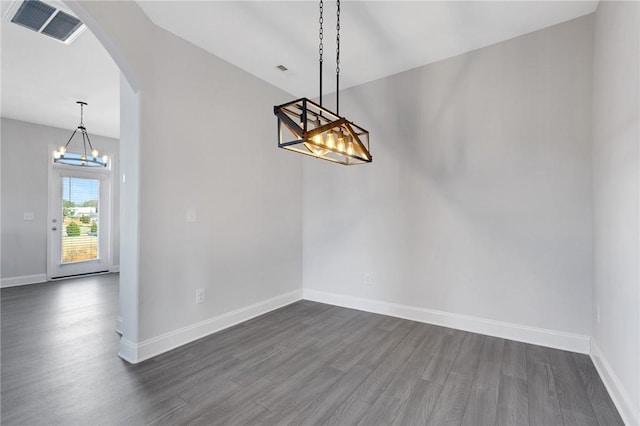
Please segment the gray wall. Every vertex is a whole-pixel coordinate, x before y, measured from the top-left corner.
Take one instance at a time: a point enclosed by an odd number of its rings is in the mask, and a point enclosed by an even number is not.
[[[544,328],[588,335],[590,331],[591,291],[591,99],[593,15],[590,15],[495,45],[347,90],[341,94],[340,113],[371,131],[373,164],[346,168],[311,159],[304,162],[304,288]],[[364,284],[364,274],[372,274],[371,286]]]
[[[74,128],[62,129],[9,119],[2,117],[1,134],[1,206],[2,210],[1,237],[2,242],[1,277],[6,278],[45,274],[47,263],[47,239],[48,227],[47,223],[48,189],[48,163],[50,159],[49,144],[65,144]],[[113,251],[113,265],[119,265],[119,189],[118,180],[114,179],[112,211],[115,213],[112,219]],[[118,140],[91,134],[92,143],[102,151],[118,154],[119,146]],[[34,212],[34,221],[24,221],[24,212]],[[113,173],[118,174],[117,161],[113,167]],[[89,121],[87,129],[91,132]]]
[[[276,135],[273,105],[283,102],[291,96],[232,65],[157,27],[153,36],[153,70],[144,81],[151,89],[142,92],[140,167],[140,336],[142,340],[298,289],[302,279],[301,159],[276,147]],[[195,289],[204,287],[208,301],[203,305],[194,305]],[[197,224],[185,223],[188,207],[196,208]]]
[[[640,35],[640,2],[610,2],[600,2],[596,13],[595,28],[593,107],[594,274],[592,329],[593,342],[609,365],[610,373],[623,387],[614,396],[626,415],[629,424],[638,424],[640,417],[640,253],[639,231],[640,163],[639,157],[640,125],[639,39]]]
[[[105,45],[137,94],[137,99],[126,101],[139,104],[137,123],[127,123],[127,137],[138,137],[140,160],[138,171],[129,163],[129,173],[138,173],[137,225],[126,224],[127,230],[136,228],[139,235],[137,249],[131,248],[138,257],[137,263],[126,266],[125,289],[138,306],[121,306],[123,317],[122,355],[125,348],[179,334],[239,309],[300,290],[302,278],[302,162],[298,156],[276,149],[276,133],[273,106],[292,98],[288,94],[195,46],[155,26],[134,2],[87,2],[67,2]],[[195,305],[196,288],[205,288],[206,303]],[[187,208],[196,208],[197,223],[186,223]],[[136,190],[128,187],[127,197]],[[135,201],[132,196],[123,200]]]

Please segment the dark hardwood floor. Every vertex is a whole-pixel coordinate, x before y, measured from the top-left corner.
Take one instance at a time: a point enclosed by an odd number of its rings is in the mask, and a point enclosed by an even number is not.
[[[588,356],[306,301],[298,302],[134,366],[117,358],[118,336],[114,331],[117,308],[117,274],[50,283],[1,290],[1,421],[3,425],[186,424],[352,424],[375,425],[621,425],[621,420]]]

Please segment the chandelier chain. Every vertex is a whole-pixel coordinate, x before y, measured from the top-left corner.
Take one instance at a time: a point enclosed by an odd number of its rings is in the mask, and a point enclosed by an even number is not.
[[[319,5],[319,10],[320,14],[319,19],[319,98],[320,104],[322,107],[323,80],[322,74],[323,68],[323,34],[324,36],[323,27],[323,0],[320,0]]]
[[[323,0],[320,0],[319,9],[320,13],[319,22],[320,25],[319,30],[319,59],[321,63],[323,60]]]
[[[337,18],[336,29],[336,74],[340,74],[340,0],[337,0],[336,5],[337,3],[337,9],[336,14]]]
[[[336,13],[337,20],[336,21],[336,113],[339,114],[339,85],[340,63],[340,0],[336,0],[336,4],[337,8]]]

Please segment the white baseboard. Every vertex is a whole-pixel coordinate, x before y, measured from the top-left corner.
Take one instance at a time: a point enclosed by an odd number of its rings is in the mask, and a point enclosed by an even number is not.
[[[632,399],[627,392],[609,363],[597,344],[595,340],[591,339],[591,358],[604,384],[626,425],[631,426],[640,424],[640,407],[635,407]]]
[[[47,281],[46,274],[38,274],[22,276],[15,277],[3,278],[0,281],[0,288],[12,287],[31,284],[42,283]]]
[[[590,351],[590,336],[527,326],[477,317],[391,303],[308,289],[303,289],[303,299],[380,314],[472,332],[512,340],[586,354]]]
[[[119,356],[133,365],[178,347],[253,318],[298,301],[302,299],[302,290],[295,291],[278,296],[205,320],[138,343],[132,342],[124,338],[121,338]]]
[[[131,364],[134,364],[140,361],[137,360],[138,346],[136,344],[123,337],[121,337],[119,346],[119,350],[118,355],[123,359]]]

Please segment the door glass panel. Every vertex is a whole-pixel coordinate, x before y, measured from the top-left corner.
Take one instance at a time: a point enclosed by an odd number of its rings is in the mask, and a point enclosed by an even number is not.
[[[68,263],[95,260],[99,258],[99,239],[100,231],[98,210],[99,206],[100,181],[96,179],[88,179],[62,176],[62,215],[63,219],[61,263]]]

